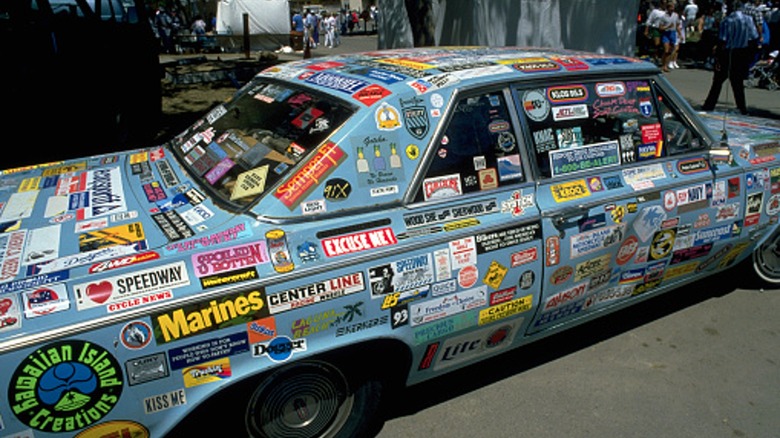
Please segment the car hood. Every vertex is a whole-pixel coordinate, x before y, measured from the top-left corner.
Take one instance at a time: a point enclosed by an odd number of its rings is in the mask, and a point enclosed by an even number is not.
[[[233,213],[221,209],[212,203],[180,167],[171,153],[162,146],[2,171],[0,179],[0,261],[0,289],[7,291],[21,288],[35,279],[32,284],[55,281],[94,273],[101,264],[123,256],[136,255],[155,258],[180,252],[182,247],[205,235],[211,236],[231,229],[240,234],[242,224]]]
[[[768,146],[777,146],[777,139],[780,134],[780,120],[738,115],[709,112],[700,112],[701,119],[716,140],[725,141],[732,147],[741,147],[749,153],[757,146],[761,147]]]

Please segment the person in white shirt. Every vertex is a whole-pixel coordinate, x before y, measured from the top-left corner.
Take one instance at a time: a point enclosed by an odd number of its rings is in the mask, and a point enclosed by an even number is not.
[[[676,50],[678,40],[682,32],[681,20],[675,9],[675,1],[667,1],[666,6],[666,11],[663,16],[659,19],[659,24],[658,28],[662,31],[661,40],[664,46],[664,52],[661,67],[664,72],[669,72],[671,68],[677,68],[677,65],[672,63],[674,52]]]
[[[665,13],[663,9],[659,8],[657,0],[653,0],[651,3],[651,9],[648,13],[645,25],[644,33],[645,37],[651,40],[651,54],[656,64],[660,62],[661,38],[661,31],[659,28],[659,21]]]
[[[688,0],[688,4],[684,7],[683,11],[683,15],[685,19],[686,24],[686,28],[687,34],[694,31],[695,27],[694,28],[698,12],[698,6],[695,0]]]
[[[336,39],[337,26],[337,22],[335,14],[330,13],[332,14],[328,14],[324,20],[325,36],[325,44],[328,48],[332,48],[337,46]]]

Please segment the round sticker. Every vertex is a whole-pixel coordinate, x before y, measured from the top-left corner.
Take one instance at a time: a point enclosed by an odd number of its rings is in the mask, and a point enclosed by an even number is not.
[[[633,258],[637,251],[639,243],[637,237],[631,235],[622,243],[618,251],[616,258],[616,263],[622,266]]]
[[[542,90],[529,90],[524,93],[522,105],[525,113],[529,119],[538,122],[545,120],[548,116],[550,111],[550,104]]]
[[[148,345],[152,337],[152,330],[149,325],[142,321],[133,321],[126,324],[121,331],[121,343],[127,348],[133,350],[141,349]]]
[[[676,207],[677,201],[676,195],[674,191],[666,191],[663,196],[664,208],[668,211],[672,211]]]
[[[351,185],[348,181],[341,178],[332,178],[326,182],[323,191],[323,196],[330,201],[339,201],[347,199],[351,193]]]
[[[406,156],[411,160],[416,160],[419,156],[419,148],[417,145],[413,144],[409,144],[406,148],[405,153],[406,151]]]
[[[676,229],[665,229],[655,233],[650,249],[650,257],[655,260],[662,259],[671,253],[675,241]]]
[[[430,98],[431,105],[435,108],[439,108],[443,107],[444,103],[444,99],[441,95],[437,93],[433,93]]]
[[[503,132],[499,134],[497,140],[497,145],[498,149],[506,153],[510,152],[515,149],[516,141],[515,136],[510,132]]]
[[[469,288],[473,286],[477,282],[478,276],[478,268],[474,265],[467,265],[460,269],[458,276],[458,281],[459,285],[463,288]]]
[[[76,340],[68,340],[44,345],[27,355],[17,366],[11,377],[8,392],[9,407],[20,421],[29,427],[47,433],[67,433],[89,426],[105,417],[118,403],[124,386],[122,369],[116,359],[105,349],[94,343]]]

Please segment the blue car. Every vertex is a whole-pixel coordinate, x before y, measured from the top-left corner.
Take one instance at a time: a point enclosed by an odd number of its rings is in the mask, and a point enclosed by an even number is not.
[[[380,399],[388,388],[419,383],[601,316],[728,269],[752,268],[765,283],[780,284],[777,244],[780,197],[780,124],[768,120],[695,113],[653,64],[626,57],[563,50],[473,47],[405,49],[316,58],[274,66],[261,72],[229,101],[216,107],[165,145],[2,171],[0,184],[0,343],[3,435],[36,437],[163,436],[226,400],[251,437],[370,436],[381,420]]]

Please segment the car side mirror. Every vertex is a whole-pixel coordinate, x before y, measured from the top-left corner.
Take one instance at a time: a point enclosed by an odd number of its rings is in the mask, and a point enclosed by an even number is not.
[[[719,145],[710,148],[708,152],[708,160],[712,168],[720,164],[724,164],[729,165],[733,162],[733,155],[731,149],[727,146]]]

